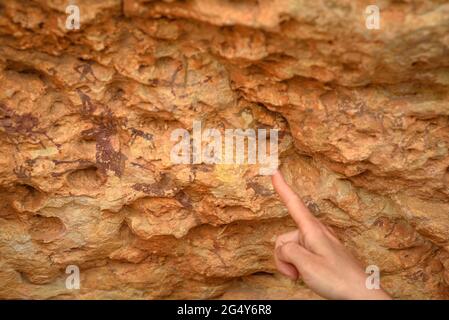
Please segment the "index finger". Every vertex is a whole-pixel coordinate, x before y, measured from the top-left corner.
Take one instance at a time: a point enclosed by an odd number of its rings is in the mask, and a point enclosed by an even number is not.
[[[272,183],[274,188],[279,195],[282,201],[286,206],[290,214],[297,225],[301,231],[304,231],[314,226],[311,224],[314,222],[315,218],[310,212],[303,202],[290,187],[286,182],[283,177],[279,170],[273,174],[272,179]]]

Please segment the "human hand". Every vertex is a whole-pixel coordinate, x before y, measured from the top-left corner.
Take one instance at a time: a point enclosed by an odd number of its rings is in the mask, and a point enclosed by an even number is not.
[[[299,229],[277,236],[275,248],[275,262],[279,271],[290,278],[296,280],[300,276],[310,289],[322,297],[329,299],[391,299],[383,289],[367,289],[366,284],[367,275],[359,263],[338,239],[333,232],[311,213],[301,200],[287,184],[278,170],[272,177],[272,183]]]

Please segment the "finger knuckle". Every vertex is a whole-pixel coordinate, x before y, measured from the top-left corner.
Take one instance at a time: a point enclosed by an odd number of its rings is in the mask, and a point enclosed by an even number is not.
[[[283,253],[288,254],[293,252],[297,249],[297,245],[296,245],[292,242],[288,242],[284,244],[281,249]]]
[[[275,242],[276,246],[280,246],[284,244],[285,242],[285,234],[283,234],[278,236],[277,236],[275,240]]]

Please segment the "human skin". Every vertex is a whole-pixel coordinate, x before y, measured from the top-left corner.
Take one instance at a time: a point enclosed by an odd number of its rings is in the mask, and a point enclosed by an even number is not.
[[[334,233],[312,214],[297,195],[288,185],[278,170],[272,177],[272,181],[274,188],[287,208],[297,226],[296,230],[278,236],[276,240],[274,257],[277,268],[281,273],[294,280],[301,277],[308,287],[323,298],[332,299],[391,299],[384,289],[368,289],[365,284],[368,275],[364,271],[360,263],[346,248],[339,240]]]

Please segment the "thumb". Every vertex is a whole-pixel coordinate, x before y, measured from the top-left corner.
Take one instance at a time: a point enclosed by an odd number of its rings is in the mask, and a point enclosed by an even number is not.
[[[280,260],[290,264],[294,266],[300,274],[302,274],[312,269],[315,263],[316,259],[315,255],[303,247],[299,244],[294,242],[288,242],[278,248],[278,257]]]

